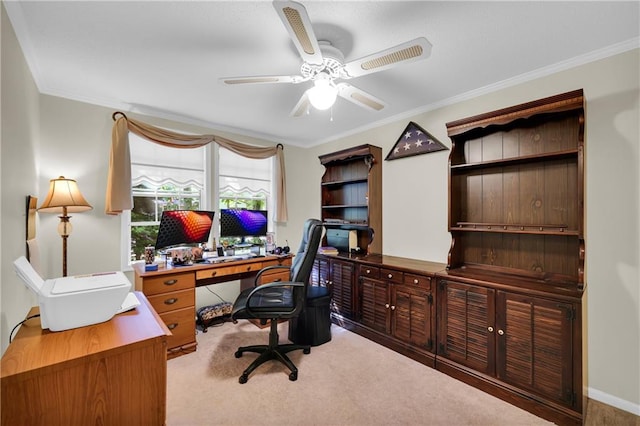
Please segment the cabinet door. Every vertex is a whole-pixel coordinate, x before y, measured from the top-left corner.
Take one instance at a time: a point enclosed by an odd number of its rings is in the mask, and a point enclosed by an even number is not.
[[[391,307],[392,311],[392,332],[395,337],[406,342],[424,349],[431,349],[432,345],[431,326],[431,320],[432,300],[431,293],[422,289],[403,285],[392,285]]]
[[[438,354],[479,371],[491,375],[495,375],[495,334],[494,330],[495,306],[495,293],[492,289],[443,280],[439,284],[437,296],[441,314],[439,319],[438,334]]]
[[[354,311],[354,265],[350,262],[341,261],[332,259],[330,267],[330,283],[333,301],[332,306],[333,311],[345,317],[352,318]]]
[[[571,406],[575,403],[572,369],[572,328],[575,311],[572,305],[555,301],[498,291],[496,302],[497,316],[496,320],[497,336],[497,375],[501,380]]]
[[[388,286],[386,282],[363,277],[360,277],[360,301],[361,323],[381,332],[386,333],[390,332],[390,309]]]
[[[329,273],[330,267],[329,260],[324,258],[315,258],[312,272],[310,278],[310,284],[313,286],[327,286],[329,282]]]

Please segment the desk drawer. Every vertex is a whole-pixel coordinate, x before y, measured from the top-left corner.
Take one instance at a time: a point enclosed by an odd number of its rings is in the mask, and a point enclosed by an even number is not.
[[[195,291],[191,289],[170,292],[148,297],[149,302],[157,313],[161,314],[169,311],[181,309],[189,307],[194,308],[195,304]]]
[[[191,307],[182,309],[176,310],[165,313],[159,315],[172,334],[172,336],[168,336],[167,345],[169,349],[181,346],[195,341],[195,309]]]
[[[256,262],[254,263],[248,263],[239,265],[227,266],[203,270],[196,271],[196,280],[201,280],[244,273],[251,272],[256,272],[262,269],[262,262]]]
[[[274,269],[276,270],[266,272],[260,276],[259,285],[263,284],[275,282],[290,281],[290,269]]]
[[[167,275],[149,277],[145,277],[143,283],[143,291],[146,296],[148,296],[185,289],[195,289],[195,278],[193,272],[186,272],[184,273],[179,273]]]

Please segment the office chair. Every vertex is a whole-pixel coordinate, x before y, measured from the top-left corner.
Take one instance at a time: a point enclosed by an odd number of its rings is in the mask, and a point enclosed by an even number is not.
[[[269,344],[240,347],[235,353],[235,358],[240,358],[244,352],[254,352],[260,354],[240,376],[239,383],[246,383],[250,374],[260,365],[269,360],[278,360],[290,369],[289,380],[296,381],[298,370],[286,354],[292,350],[302,349],[304,354],[310,353],[310,345],[288,344],[278,345],[279,339],[277,328],[280,319],[290,319],[299,315],[305,304],[305,297],[315,257],[320,243],[322,232],[322,222],[316,219],[309,219],[305,222],[300,246],[293,259],[291,267],[285,266],[274,266],[265,268],[258,273],[255,287],[242,291],[234,303],[231,316],[234,322],[238,319],[258,319],[263,322],[270,321]],[[260,275],[266,271],[276,268],[290,268],[290,282],[275,282],[258,285]]]

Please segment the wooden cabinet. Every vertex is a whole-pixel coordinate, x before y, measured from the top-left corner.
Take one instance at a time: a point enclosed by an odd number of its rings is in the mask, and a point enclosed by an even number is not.
[[[357,234],[357,247],[360,253],[382,253],[382,153],[381,148],[370,145],[359,146],[328,154],[319,157],[321,164],[326,168],[321,183],[321,219],[328,232],[333,229],[354,230]],[[328,245],[326,239],[323,245]]]
[[[574,333],[578,331],[575,326],[577,316],[575,304],[562,300],[539,297],[448,280],[441,280],[438,285],[439,316],[438,343],[438,356],[443,357],[508,384],[516,386],[521,392],[532,395],[559,403],[570,409],[576,405],[580,389],[574,387],[574,371],[572,359]]]
[[[582,91],[578,90],[446,124],[452,143],[449,167],[449,228],[452,238],[447,267],[438,286],[438,329],[437,364],[438,368],[550,420],[563,424],[582,423],[582,347],[581,298],[585,287],[584,278],[585,243],[584,238],[584,103]]]
[[[150,303],[172,334],[168,339],[168,358],[195,351],[197,346],[195,334],[195,282],[196,276],[192,270],[187,272],[176,272],[160,275],[141,276],[136,273],[136,289],[143,291],[148,298]]]
[[[329,287],[332,296],[331,309],[332,315],[339,318],[354,318],[354,262],[342,260],[328,256],[318,256],[315,260],[311,278],[311,285],[317,285]]]
[[[164,425],[166,418],[166,376],[167,372],[166,341],[169,332],[153,311],[142,293],[137,292],[141,304],[133,310],[115,316],[109,321],[84,327],[57,332],[41,329],[40,318],[30,319],[24,323],[2,357],[1,367],[1,425]],[[34,307],[29,316],[39,311]]]
[[[359,276],[359,303],[360,321],[363,325],[379,332],[386,333],[393,337],[420,349],[432,350],[433,344],[433,330],[432,326],[433,312],[433,296],[431,288],[431,277],[412,274],[405,274],[401,271],[385,268],[379,268],[361,264]]]

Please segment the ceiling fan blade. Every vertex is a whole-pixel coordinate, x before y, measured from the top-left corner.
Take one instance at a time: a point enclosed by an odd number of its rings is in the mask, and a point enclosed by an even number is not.
[[[338,95],[347,100],[359,106],[375,111],[380,111],[388,105],[384,101],[358,88],[343,82],[337,85],[338,91]]]
[[[315,35],[305,7],[297,2],[287,1],[276,1],[273,2],[274,7],[288,31],[294,43],[304,62],[321,65],[323,63],[323,59],[317,39]]]
[[[397,65],[424,59],[430,56],[432,45],[425,37],[420,37],[415,39],[401,44],[350,62],[344,65],[344,70],[349,78],[356,77],[363,75],[388,69]]]
[[[292,83],[296,84],[307,80],[301,76],[249,76],[247,77],[229,77],[221,78],[218,80],[228,85],[243,84],[257,84],[280,83]]]
[[[298,117],[308,112],[309,108],[310,108],[310,104],[307,92],[306,90],[296,105],[292,110],[290,114],[291,117]]]

